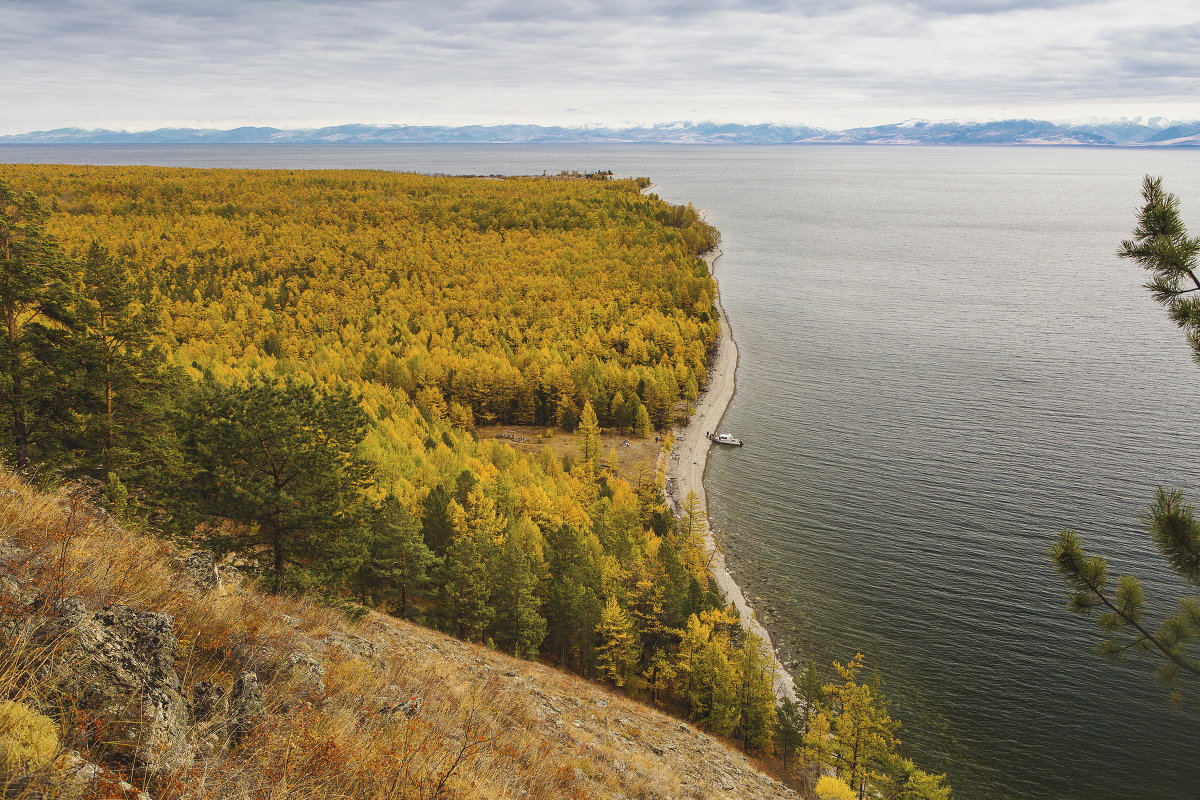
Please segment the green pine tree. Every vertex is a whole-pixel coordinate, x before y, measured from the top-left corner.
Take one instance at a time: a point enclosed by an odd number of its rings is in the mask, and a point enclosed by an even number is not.
[[[1200,289],[1200,280],[1195,272],[1200,266],[1200,237],[1190,237],[1179,213],[1179,199],[1163,190],[1162,179],[1145,176],[1143,183],[1143,207],[1139,213],[1133,239],[1123,241],[1118,252],[1119,257],[1131,259],[1149,272],[1152,276],[1145,286],[1157,301],[1167,309],[1169,317],[1186,331],[1196,359],[1200,363],[1200,299],[1190,294]]]
[[[433,553],[439,556],[444,555],[453,534],[453,530],[449,515],[449,504],[452,497],[443,485],[435,484],[421,502],[421,528],[423,539]]]
[[[568,525],[562,525],[550,532],[547,538],[547,556],[550,579],[546,592],[544,611],[548,625],[546,644],[551,655],[559,662],[584,675],[590,675],[592,670],[594,634],[602,609],[597,548],[582,531]]]
[[[775,741],[775,751],[785,769],[790,769],[797,753],[802,746],[806,720],[803,705],[789,698],[785,697],[780,700],[776,710]]]
[[[431,569],[437,565],[438,559],[424,542],[418,523],[394,495],[388,495],[373,511],[370,517],[367,551],[359,569],[357,581],[362,602],[388,603],[400,617],[408,619],[409,601],[412,593],[429,583]]]
[[[758,636],[747,633],[739,648],[735,651],[739,720],[736,732],[741,740],[743,749],[747,751],[763,752],[769,748],[776,719],[776,697],[774,689],[775,670],[772,656]]]
[[[664,623],[663,593],[661,584],[646,570],[646,566],[641,560],[637,560],[630,566],[630,581],[633,585],[629,588],[628,611],[641,644],[641,660],[643,664],[656,651],[666,644],[667,632]]]
[[[797,686],[805,725],[812,710],[825,704],[827,699],[823,681],[814,661],[810,657],[807,661]]]
[[[886,761],[886,774],[879,787],[885,800],[950,800],[951,788],[944,785],[945,775],[929,773],[919,769],[910,759],[895,755]]]
[[[442,577],[443,612],[447,615],[448,626],[460,637],[479,642],[497,613],[491,603],[492,577],[497,547],[506,523],[496,512],[494,502],[484,494],[480,486],[475,482],[468,491],[465,507],[453,499],[448,506],[453,534],[446,553]]]
[[[532,523],[524,519],[511,527],[499,549],[492,599],[496,613],[492,628],[494,639],[501,648],[518,657],[531,657],[536,654],[547,634],[547,622],[541,611],[542,603],[538,593],[545,573],[545,566],[536,555],[533,543],[542,535]]]
[[[672,695],[677,684],[678,670],[678,663],[676,658],[664,649],[658,649],[651,656],[644,674],[650,693],[650,698],[654,703],[662,702]]]
[[[460,530],[456,530],[448,546],[440,577],[442,610],[446,617],[448,628],[460,638],[479,640],[492,618],[492,610],[489,603],[490,591],[484,543],[464,526]],[[457,502],[452,500],[450,510],[453,517],[460,517],[465,514]]]
[[[141,301],[136,279],[128,264],[93,242],[79,266],[76,320],[79,327],[75,352],[88,368],[88,411],[76,442],[75,471],[99,477],[114,471],[137,484],[162,484],[178,479],[180,454],[177,437],[169,419],[173,398],[184,379],[167,367],[167,357],[155,340],[162,334],[158,311]]]
[[[347,576],[364,558],[362,525],[365,508],[362,493],[372,481],[373,468],[357,454],[369,422],[356,397],[346,390],[319,392],[314,387],[290,380],[283,382],[255,381],[227,386],[212,383],[201,387],[181,418],[184,452],[195,473],[189,494],[196,511],[209,520],[209,540],[218,551],[235,553],[263,565],[270,587],[277,591],[314,584],[332,586]]]
[[[35,459],[38,440],[37,422],[65,421],[75,404],[76,385],[53,385],[52,376],[60,379],[75,369],[60,339],[69,324],[69,294],[66,279],[65,260],[55,240],[47,232],[48,210],[33,193],[19,194],[7,184],[0,181],[0,314],[4,327],[4,342],[0,349],[0,397],[7,419],[7,442],[17,469],[23,469]],[[49,370],[42,361],[57,356],[62,360]]]
[[[692,715],[708,729],[722,736],[732,736],[741,721],[740,713],[739,678],[736,665],[731,661],[728,643],[721,636],[714,636],[701,651],[699,664],[692,672],[688,698],[692,706]]]

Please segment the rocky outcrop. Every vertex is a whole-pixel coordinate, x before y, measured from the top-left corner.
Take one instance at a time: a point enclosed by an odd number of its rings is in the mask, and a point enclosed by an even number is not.
[[[205,550],[198,550],[175,559],[175,568],[202,594],[216,591],[222,595],[240,587],[244,578],[242,571],[234,565],[222,563],[215,553]]]
[[[288,681],[302,698],[311,702],[318,702],[324,699],[327,690],[323,679],[326,673],[325,667],[310,654],[301,650],[289,656],[285,661],[279,677]]]
[[[219,586],[220,580],[217,558],[212,552],[200,550],[192,553],[182,560],[182,571],[202,594],[211,591]]]
[[[211,681],[202,681],[195,684],[192,688],[192,717],[194,721],[202,723],[212,721],[226,716],[229,708],[226,688],[219,684]]]
[[[106,800],[153,800],[150,794],[138,789],[115,774],[94,763],[87,760],[74,751],[69,751],[59,758],[52,772],[55,791],[48,794],[32,793],[27,796],[31,799],[44,797],[56,800],[102,797]],[[13,796],[25,798],[26,794],[17,794]]]
[[[352,657],[370,660],[379,656],[380,650],[377,644],[363,637],[339,631],[336,631],[325,638],[324,643],[340,650]]]
[[[103,723],[96,736],[112,754],[140,771],[150,774],[165,774],[190,764],[194,755],[186,737],[189,721],[189,709],[175,665],[178,647],[169,615],[139,611],[117,604],[91,615],[79,600],[63,600],[54,605],[55,616],[41,629],[41,638],[52,641],[59,655],[48,669],[47,680],[55,693]]]
[[[16,612],[32,604],[37,598],[39,593],[30,586],[25,574],[32,568],[33,554],[28,549],[21,547],[6,539],[0,538],[0,609]]]
[[[231,740],[236,743],[250,734],[256,721],[262,716],[265,708],[265,699],[263,691],[256,674],[252,672],[243,672],[236,680],[230,693],[229,706],[230,721],[229,726]]]

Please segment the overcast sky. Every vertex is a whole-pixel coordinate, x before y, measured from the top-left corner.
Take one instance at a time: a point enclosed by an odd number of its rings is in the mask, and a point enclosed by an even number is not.
[[[303,0],[0,0],[0,134],[74,126],[138,130],[160,127],[319,126],[351,122],[417,124],[527,123],[575,125],[698,121],[799,123],[838,128],[908,119],[1123,116],[1200,119],[1200,2],[1189,0],[919,0],[908,2],[814,0]]]

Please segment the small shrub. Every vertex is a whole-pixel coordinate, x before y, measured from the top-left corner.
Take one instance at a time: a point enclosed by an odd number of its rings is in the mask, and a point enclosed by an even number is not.
[[[49,763],[59,749],[59,739],[56,725],[52,720],[21,703],[6,701],[0,703],[0,777],[10,778],[31,772]]]
[[[815,789],[816,794],[819,800],[857,800],[858,795],[842,780],[834,777],[824,776],[817,781]]]

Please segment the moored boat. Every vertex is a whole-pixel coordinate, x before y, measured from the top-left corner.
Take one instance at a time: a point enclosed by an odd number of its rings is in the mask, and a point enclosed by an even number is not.
[[[728,433],[713,434],[712,432],[706,432],[706,437],[715,443],[736,446],[743,446],[743,440]]]

